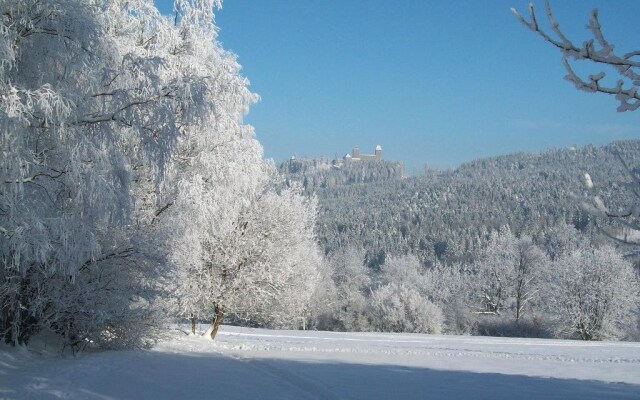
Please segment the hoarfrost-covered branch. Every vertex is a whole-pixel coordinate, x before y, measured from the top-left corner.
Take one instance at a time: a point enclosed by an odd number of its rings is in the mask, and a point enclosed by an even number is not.
[[[563,55],[562,62],[567,72],[565,79],[573,83],[578,89],[590,92],[598,92],[613,95],[620,103],[618,111],[631,111],[640,108],[640,95],[638,91],[640,84],[640,63],[637,59],[640,55],[640,51],[632,51],[619,56],[614,51],[615,46],[606,39],[599,21],[597,8],[592,11],[587,27],[591,32],[593,39],[587,41],[581,46],[576,46],[561,30],[559,24],[554,18],[549,1],[546,1],[545,6],[547,19],[553,32],[557,38],[545,32],[540,26],[532,3],[528,5],[529,19],[524,18],[515,8],[510,9],[521,23],[561,51]],[[606,85],[601,83],[606,76],[605,72],[589,75],[587,79],[580,77],[574,70],[570,63],[569,58],[577,61],[586,60],[603,65],[613,67],[617,73],[622,79],[618,80],[615,85]]]
[[[620,226],[616,228],[608,227],[602,227],[601,230],[605,235],[621,244],[631,246],[636,249],[630,255],[636,255],[640,254],[640,220],[640,177],[636,170],[632,170],[618,151],[615,155],[619,162],[624,168],[631,180],[629,184],[630,188],[629,192],[633,195],[634,199],[630,200],[631,204],[620,208],[616,211],[612,211],[605,203],[595,190],[595,186],[589,174],[585,173],[585,184],[593,199],[593,203],[582,202],[583,208],[594,215],[608,218],[617,222]]]

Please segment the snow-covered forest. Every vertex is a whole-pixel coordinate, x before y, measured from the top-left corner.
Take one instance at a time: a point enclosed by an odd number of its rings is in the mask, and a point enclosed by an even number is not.
[[[507,226],[517,235],[531,235],[539,244],[543,244],[550,231],[560,224],[571,225],[592,240],[597,239],[599,226],[616,224],[589,212],[582,205],[592,194],[593,190],[614,209],[633,203],[632,179],[617,158],[618,153],[632,166],[640,166],[640,140],[615,142],[601,147],[592,146],[549,150],[541,153],[520,153],[481,159],[466,163],[453,170],[428,170],[424,175],[404,177],[391,171],[400,171],[399,164],[390,161],[353,163],[347,167],[336,168],[319,160],[284,162],[280,167],[289,181],[301,183],[306,191],[316,194],[319,202],[318,237],[324,253],[331,253],[343,247],[355,247],[365,251],[368,266],[377,269],[387,255],[414,254],[427,266],[437,261],[448,263],[473,260],[486,243],[491,232]],[[595,188],[587,188],[584,173],[589,173]]]
[[[474,161],[450,171],[431,170],[418,177],[405,178],[401,162],[365,161],[337,168],[326,162],[299,160],[278,166],[263,157],[263,148],[243,119],[257,98],[234,55],[219,43],[213,15],[221,0],[176,0],[172,17],[161,15],[151,0],[14,0],[0,2],[0,302],[1,367],[19,372],[0,372],[32,387],[24,363],[38,363],[30,352],[63,354],[111,350],[159,348],[208,355],[222,325],[271,329],[503,336],[585,340],[640,340],[640,268],[638,263],[640,203],[640,141],[615,142],[607,146],[552,150],[539,154],[518,154]],[[348,340],[389,342],[401,336],[354,336]],[[169,343],[183,333],[192,335],[173,349]],[[640,358],[632,355],[624,362],[636,369]],[[621,100],[630,111],[635,91]],[[0,383],[0,396],[17,394]],[[323,339],[315,332],[310,339],[336,340],[338,333]],[[86,397],[72,390],[71,397]]]

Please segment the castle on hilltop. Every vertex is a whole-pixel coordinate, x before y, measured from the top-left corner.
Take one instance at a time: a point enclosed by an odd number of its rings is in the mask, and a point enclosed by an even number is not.
[[[367,161],[371,160],[378,161],[382,160],[382,147],[379,145],[376,146],[375,151],[373,155],[367,154],[361,154],[360,151],[359,146],[355,145],[353,149],[351,154],[346,154],[343,158],[344,161]]]
[[[375,147],[374,154],[361,154],[359,147],[357,145],[353,147],[352,152],[347,154],[341,158],[340,158],[337,152],[334,160],[329,160],[323,157],[318,159],[306,160],[312,162],[315,167],[323,165],[327,168],[332,168],[330,167],[338,168],[351,162],[366,161],[382,161],[382,148],[379,144]],[[288,168],[290,173],[297,173],[305,162],[305,159],[298,160],[296,156],[292,155],[288,162],[289,167]]]

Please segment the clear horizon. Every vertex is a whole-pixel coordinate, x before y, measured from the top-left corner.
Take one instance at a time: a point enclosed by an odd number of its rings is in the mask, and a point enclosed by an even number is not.
[[[640,112],[616,113],[617,102],[613,96],[580,92],[563,79],[565,73],[560,52],[520,24],[509,10],[514,7],[526,15],[528,1],[518,0],[441,2],[401,1],[392,4],[380,1],[315,2],[227,0],[216,14],[220,40],[226,49],[236,53],[253,91],[261,96],[261,101],[252,107],[244,121],[254,126],[267,158],[280,162],[294,155],[309,158],[343,156],[358,144],[363,152],[372,152],[376,145],[382,145],[385,159],[404,162],[409,172],[419,172],[427,165],[440,168],[453,167],[473,159],[516,152],[532,152],[572,146],[601,145],[615,140],[639,138]],[[604,33],[621,53],[638,49],[636,16],[640,14],[640,2],[628,1],[609,2],[585,1],[552,1],[551,5],[562,30],[578,45],[591,38],[585,27],[592,8],[599,8]],[[543,1],[535,1],[538,19],[548,32]],[[581,62],[576,69],[585,75],[599,72],[598,67]],[[172,1],[156,0],[161,12],[170,14]]]

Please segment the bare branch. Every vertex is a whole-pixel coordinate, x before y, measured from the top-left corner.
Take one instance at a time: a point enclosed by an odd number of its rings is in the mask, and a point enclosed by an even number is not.
[[[45,177],[56,180],[55,179],[59,178],[67,172],[67,171],[62,170],[64,171],[53,171],[57,173],[58,174],[55,174],[39,173],[29,177],[13,180],[9,180],[4,182],[8,184],[15,183],[33,183],[37,178],[41,177]]]
[[[155,224],[154,223],[162,213],[166,211],[167,209],[173,205],[173,202],[169,202],[163,206],[159,209],[155,211],[154,216],[151,221],[151,225]]]

